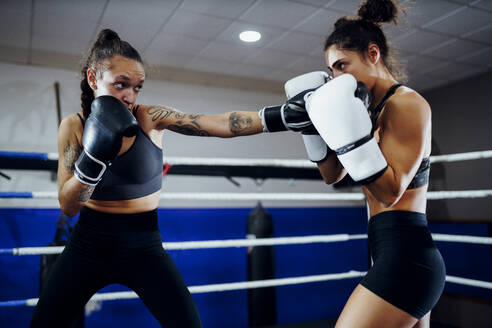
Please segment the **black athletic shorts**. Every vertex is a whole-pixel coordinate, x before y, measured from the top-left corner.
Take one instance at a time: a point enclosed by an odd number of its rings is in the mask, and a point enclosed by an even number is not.
[[[433,240],[427,225],[426,215],[422,213],[403,211],[388,211],[375,215],[369,220],[368,231],[368,238],[369,248],[374,264],[360,283],[365,287],[393,305],[408,313],[414,317],[420,319],[434,307],[440,297],[444,287],[446,274],[444,261]]]

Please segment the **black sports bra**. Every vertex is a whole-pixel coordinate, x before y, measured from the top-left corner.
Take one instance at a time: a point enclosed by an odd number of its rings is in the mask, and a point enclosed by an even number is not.
[[[141,128],[139,128],[134,142],[127,151],[116,158],[106,170],[101,180],[96,186],[91,198],[97,200],[128,200],[143,197],[151,194],[161,189],[162,185],[162,179],[163,163],[162,150],[154,144]],[[84,127],[85,122],[78,112],[77,113]]]
[[[410,183],[407,189],[411,189],[418,188],[428,183],[429,179],[430,165],[430,161],[429,157],[424,157],[422,161],[416,174]],[[402,84],[395,84],[389,89],[385,95],[382,100],[375,108],[370,111],[371,121],[372,121],[373,129],[371,135],[374,132],[377,120],[388,99],[389,99]]]

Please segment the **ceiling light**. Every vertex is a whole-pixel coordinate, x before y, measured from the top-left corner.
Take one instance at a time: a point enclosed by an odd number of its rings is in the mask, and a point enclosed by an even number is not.
[[[255,31],[244,31],[239,34],[239,38],[244,42],[256,42],[261,39],[261,35],[259,32]]]

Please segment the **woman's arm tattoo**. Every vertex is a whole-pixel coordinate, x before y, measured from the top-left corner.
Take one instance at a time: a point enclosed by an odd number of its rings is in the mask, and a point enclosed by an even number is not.
[[[147,114],[151,116],[152,116],[152,121],[163,120],[167,118],[173,114],[174,113],[178,113],[173,109],[168,107],[162,106],[153,106],[147,109]]]
[[[200,124],[196,121],[204,115],[190,115],[179,113],[181,119],[172,124],[168,126],[168,129],[181,134],[195,136],[211,136],[210,132],[207,131],[201,128]]]
[[[229,117],[229,126],[230,130],[234,135],[238,135],[241,131],[247,128],[251,127],[253,120],[249,117],[240,114],[236,112],[232,112]]]
[[[69,172],[73,172],[75,168],[75,163],[79,156],[82,151],[81,147],[72,145],[67,141],[67,143],[63,150],[64,158],[63,164],[65,169],[69,171]]]
[[[83,202],[87,202],[90,198],[95,188],[95,186],[90,186],[88,185],[81,188],[79,196],[78,201]]]
[[[147,109],[147,114],[152,116],[152,121],[164,120],[172,118],[173,123],[167,126],[168,129],[181,134],[196,136],[210,136],[210,133],[207,131],[202,129],[197,121],[202,115],[190,114],[186,114],[178,111],[172,108],[163,106],[154,106]]]

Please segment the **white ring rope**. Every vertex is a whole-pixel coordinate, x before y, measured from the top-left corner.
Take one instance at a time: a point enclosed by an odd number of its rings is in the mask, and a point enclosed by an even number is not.
[[[446,281],[449,282],[464,285],[483,288],[490,289],[492,289],[492,282],[489,282],[477,280],[466,278],[451,276],[446,276]]]
[[[452,162],[472,160],[492,158],[492,150],[488,150],[484,151],[481,151],[461,153],[442,155],[430,156],[430,162],[432,163],[445,162]]]
[[[324,193],[218,193],[199,193],[179,192],[173,193],[163,192],[159,195],[161,200],[217,200],[240,201],[306,201],[363,201],[365,196],[361,193],[340,193],[336,192]],[[429,200],[444,199],[469,198],[483,198],[492,196],[492,190],[464,190],[460,191],[430,191],[426,193]],[[32,191],[32,198],[43,199],[57,199],[59,194],[55,191]]]
[[[432,236],[435,241],[449,242],[470,243],[477,244],[492,245],[492,238],[490,237],[469,236],[465,235],[457,235],[443,234],[433,233]]]
[[[316,164],[308,160],[300,159],[243,159],[239,158],[235,159],[231,158],[212,158],[190,157],[167,157],[163,157],[165,163],[172,165],[192,165],[215,166],[270,166],[277,167],[300,168],[316,168]],[[430,163],[447,162],[452,162],[492,158],[492,150],[487,150],[483,151],[480,151],[442,155],[430,156]],[[47,153],[48,160],[58,160],[58,153]]]
[[[352,270],[344,273],[327,274],[285,278],[264,280],[238,282],[218,284],[214,284],[188,287],[189,291],[193,294],[214,292],[218,292],[249,289],[299,284],[335,280],[358,278],[364,276],[366,272]],[[103,301],[129,299],[135,299],[139,296],[131,290],[126,292],[112,292],[95,294],[89,301]],[[492,282],[489,282],[452,276],[446,276],[447,282],[488,289],[492,289]],[[36,306],[38,298],[25,299],[25,305],[30,306]]]
[[[355,271],[351,270],[351,271],[344,273],[327,274],[285,278],[239,282],[193,286],[188,287],[191,294],[239,290],[289,285],[336,280],[356,278],[364,276],[366,272]],[[89,301],[102,301],[128,299],[134,299],[139,297],[134,291],[128,291],[126,292],[119,292],[99,293],[94,295]],[[26,306],[35,306],[38,300],[37,298],[26,299]]]
[[[296,237],[283,237],[269,238],[247,239],[214,240],[206,241],[167,242],[162,244],[164,249],[169,250],[209,249],[216,248],[247,247],[263,246],[286,245],[320,243],[342,242],[367,238],[367,234],[356,234],[352,235],[346,234],[337,234],[333,235],[316,235]],[[438,234],[432,234],[434,241],[467,243],[488,245],[492,245],[492,238],[488,237],[484,237],[460,235]],[[63,250],[65,246],[49,246],[45,247],[29,247],[13,248],[11,254],[14,255],[30,255],[53,254],[60,254]]]

